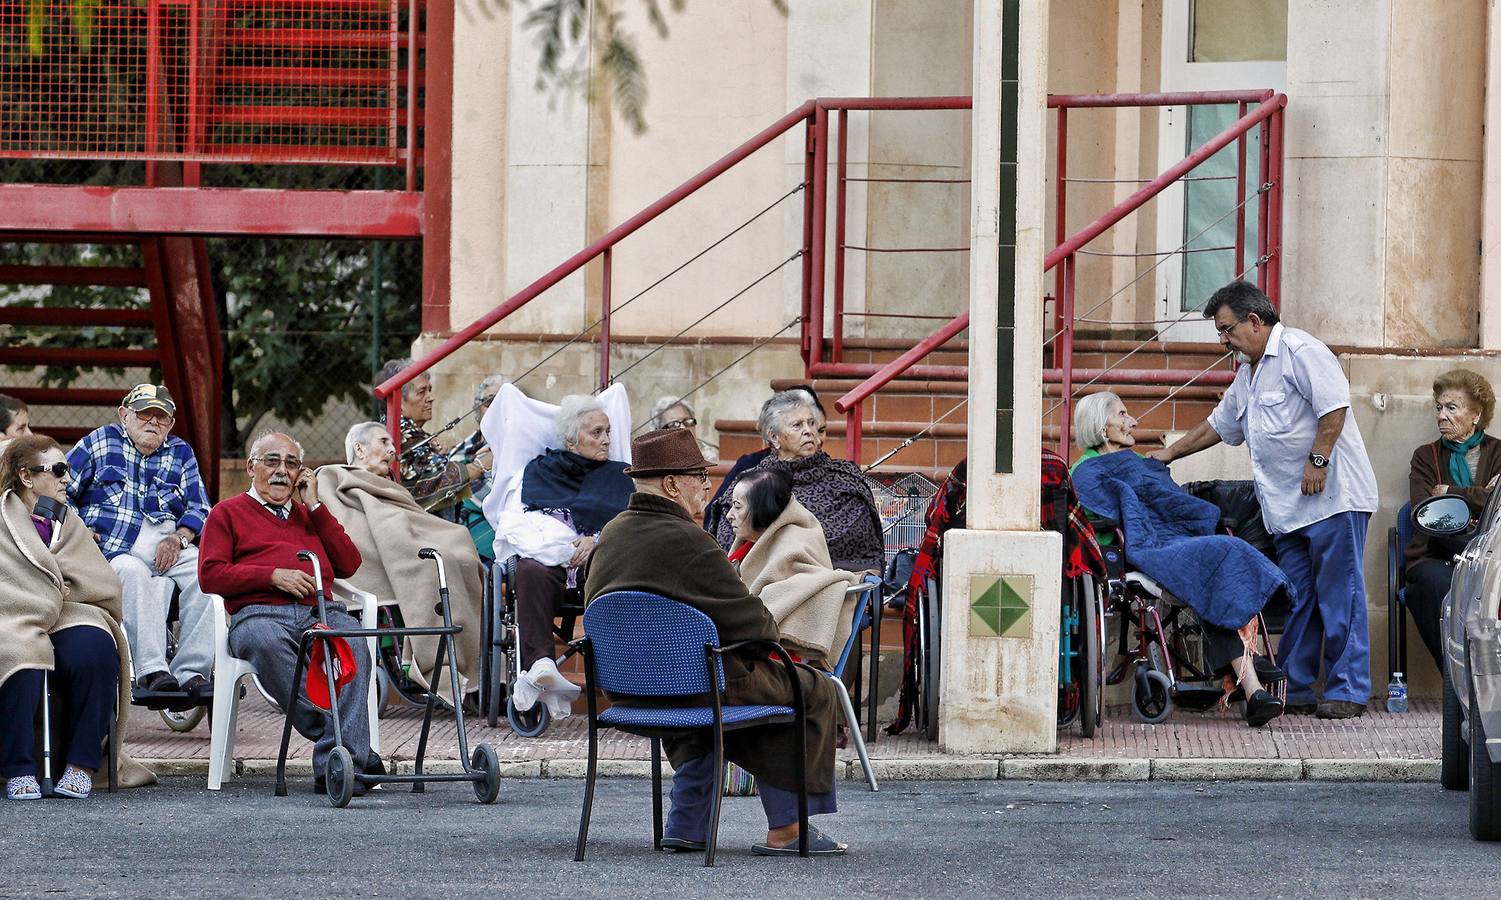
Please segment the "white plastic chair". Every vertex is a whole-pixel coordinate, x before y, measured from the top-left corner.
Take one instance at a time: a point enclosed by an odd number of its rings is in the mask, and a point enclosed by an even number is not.
[[[257,672],[252,662],[232,656],[228,643],[228,621],[222,598],[216,597],[213,608],[216,649],[208,790],[220,790],[230,771],[233,754],[236,720],[240,696],[239,683],[247,676],[255,679]],[[351,613],[358,611],[362,627],[369,629],[377,627],[378,606],[394,605],[396,601],[378,602],[372,594],[358,590],[343,580],[334,580],[330,599],[342,602]],[[368,711],[371,750],[379,753],[379,714],[378,681],[373,671],[369,680]],[[366,638],[369,658],[373,667],[379,666],[376,638]]]

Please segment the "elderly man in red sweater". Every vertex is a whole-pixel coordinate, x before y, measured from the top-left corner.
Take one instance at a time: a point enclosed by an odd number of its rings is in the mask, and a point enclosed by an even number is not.
[[[299,550],[316,553],[325,584],[355,574],[362,556],[336,519],[317,499],[316,481],[303,466],[302,446],[286,434],[269,433],[255,440],[246,464],[253,483],[249,491],[212,508],[202,533],[199,572],[203,590],[223,596],[230,621],[228,640],[232,653],[255,664],[262,685],[289,715],[297,731],[314,742],[313,765],[317,790],[322,790],[327,760],[333,749],[333,732],[324,713],[309,702],[304,686],[292,684],[301,635],[318,621],[312,565],[297,558]],[[357,676],[338,692],[340,731],[358,772],[384,773],[380,758],[370,750],[367,698],[371,664],[364,641],[349,641],[357,663]],[[328,602],[328,624],[335,629],[362,627],[338,602]],[[365,787],[357,782],[354,791],[361,794]]]

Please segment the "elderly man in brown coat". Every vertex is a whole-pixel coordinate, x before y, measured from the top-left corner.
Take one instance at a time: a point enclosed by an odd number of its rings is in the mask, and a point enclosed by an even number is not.
[[[636,484],[627,508],[603,529],[587,573],[586,598],[621,590],[647,591],[684,603],[704,613],[715,623],[722,646],[753,639],[778,640],[779,630],[771,614],[755,595],[750,595],[716,542],[697,524],[707,499],[709,462],[703,458],[691,434],[682,429],[664,429],[645,434],[633,442],[633,466],[625,471]],[[752,849],[761,855],[796,855],[798,842],[797,785],[791,759],[797,751],[794,725],[777,725],[726,733],[725,756],[756,776],[768,822],[767,840]],[[671,810],[665,829],[663,848],[689,851],[706,849],[713,767],[710,739],[707,734],[664,742],[674,769]],[[837,699],[828,677],[806,666],[797,667],[807,708],[807,773],[810,815],[835,812],[834,739]],[[794,694],[785,670],[760,649],[725,654],[725,703],[789,705]],[[842,854],[846,848],[810,826],[810,852],[821,855]]]

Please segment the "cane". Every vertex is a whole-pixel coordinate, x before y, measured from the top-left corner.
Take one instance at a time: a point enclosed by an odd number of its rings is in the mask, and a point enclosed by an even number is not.
[[[40,788],[42,797],[51,796],[53,792],[50,712],[49,673],[45,668],[42,672],[42,711],[43,745],[43,761],[42,778]]]

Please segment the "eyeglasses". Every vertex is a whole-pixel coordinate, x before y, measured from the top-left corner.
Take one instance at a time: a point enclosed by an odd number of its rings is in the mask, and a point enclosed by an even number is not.
[[[60,479],[70,474],[70,465],[65,461],[60,461],[49,465],[43,465],[27,467],[27,471],[33,474],[40,474],[45,472],[49,472],[56,478]]]
[[[1218,335],[1222,337],[1227,335],[1246,320],[1238,320],[1238,321],[1225,325],[1217,325],[1215,329]]]
[[[133,415],[140,420],[147,422],[152,422],[169,423],[174,421],[175,417],[160,410],[152,409],[132,411]]]
[[[680,477],[689,478],[697,478],[706,488],[712,481],[711,477],[707,471],[699,471],[695,472],[690,472],[680,473]]]
[[[693,427],[697,425],[697,419],[694,417],[686,417],[666,422],[661,427],[665,429],[672,429],[689,427]]]
[[[290,472],[295,472],[301,469],[303,464],[301,460],[295,457],[288,457],[284,458],[278,455],[267,456],[252,458],[252,461],[258,462],[268,470],[273,471],[283,468]]]

